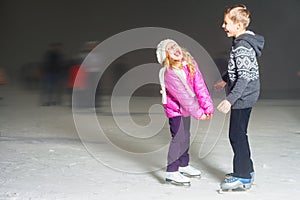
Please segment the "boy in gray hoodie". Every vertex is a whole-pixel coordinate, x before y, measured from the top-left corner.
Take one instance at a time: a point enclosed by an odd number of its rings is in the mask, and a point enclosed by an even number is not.
[[[251,154],[247,134],[248,124],[252,108],[252,106],[256,103],[259,96],[260,89],[259,70],[257,59],[261,54],[264,44],[264,37],[247,30],[247,28],[250,22],[250,11],[243,5],[236,5],[225,9],[224,16],[224,21],[222,26],[228,37],[233,37],[233,42],[228,65],[227,76],[228,76],[226,84],[224,81],[219,82],[214,86],[217,88],[223,87],[227,84],[228,87],[228,93],[226,99],[221,102],[218,106],[217,109],[225,114],[231,110],[230,120],[229,135],[230,142],[234,153],[233,164],[233,173],[227,174],[224,181],[221,184],[221,189],[225,190],[238,188],[242,187],[247,189],[251,187],[253,180],[254,172],[253,163],[251,159]]]

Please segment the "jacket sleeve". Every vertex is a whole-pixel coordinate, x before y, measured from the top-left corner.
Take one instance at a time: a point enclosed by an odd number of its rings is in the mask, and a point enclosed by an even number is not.
[[[196,74],[195,72],[193,83],[194,91],[198,100],[199,104],[204,111],[205,114],[213,114],[214,112],[213,102],[210,95],[205,82],[196,62],[195,61],[196,67]]]
[[[184,85],[180,79],[175,73],[171,70],[166,73],[165,84],[168,91],[174,98],[176,98],[182,108],[186,111],[192,116],[196,119],[200,119],[204,112],[202,108],[199,105],[196,98],[191,96],[187,91]]]

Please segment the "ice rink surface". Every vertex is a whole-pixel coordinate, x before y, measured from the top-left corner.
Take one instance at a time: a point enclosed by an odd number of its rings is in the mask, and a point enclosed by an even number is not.
[[[38,105],[38,95],[34,92],[7,90],[1,90],[0,112],[0,200],[7,200],[100,200],[111,199],[115,200],[132,199],[150,199],[167,200],[186,199],[190,200],[203,199],[238,199],[249,200],[299,199],[300,191],[300,100],[275,100],[261,99],[253,109],[249,127],[249,137],[256,174],[254,185],[249,191],[219,194],[218,190],[225,173],[232,172],[232,152],[228,140],[228,116],[224,116],[224,125],[215,145],[207,156],[201,157],[198,151],[203,138],[197,136],[201,134],[201,126],[191,146],[191,164],[202,171],[202,179],[192,179],[190,188],[171,185],[164,182],[164,168],[153,170],[152,166],[160,166],[159,162],[164,162],[165,155],[153,161],[147,161],[140,163],[123,155],[108,151],[107,141],[94,141],[93,148],[99,149],[91,151],[86,144],[91,141],[83,142],[81,136],[85,133],[78,133],[75,126],[72,110],[68,105],[46,107]],[[149,139],[143,149],[133,140],[118,137],[119,129],[113,120],[109,105],[109,101],[104,98],[96,114],[105,134],[110,135],[110,140],[122,148],[141,153],[144,149],[156,150],[169,142],[169,132],[166,126],[156,141]],[[136,122],[142,124],[147,124],[148,113],[137,109],[149,106],[150,102],[160,103],[158,98],[140,97],[135,99],[131,112],[136,114],[133,117]],[[74,113],[86,119],[85,126],[93,129],[94,125],[89,123],[89,117],[95,114],[86,109]],[[131,167],[146,172],[142,173],[127,172]],[[102,162],[97,158],[97,153],[105,155]],[[110,166],[115,164],[119,166],[119,170]],[[212,127],[209,131],[213,131],[221,127]]]

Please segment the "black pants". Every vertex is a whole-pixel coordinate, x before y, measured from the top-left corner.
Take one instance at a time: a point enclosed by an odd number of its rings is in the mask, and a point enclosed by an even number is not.
[[[248,124],[252,108],[247,108],[245,109],[232,109],[231,112],[230,120],[229,135],[230,142],[234,153],[233,164],[233,168],[234,176],[242,178],[251,178],[250,173],[254,171],[253,167],[253,163],[251,159],[251,155],[250,148],[248,140],[247,132]]]

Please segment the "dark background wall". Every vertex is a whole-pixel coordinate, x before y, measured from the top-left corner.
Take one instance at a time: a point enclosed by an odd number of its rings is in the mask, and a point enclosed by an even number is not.
[[[255,32],[264,35],[266,41],[263,55],[259,60],[261,69],[262,97],[269,98],[300,98],[300,76],[296,75],[300,70],[299,57],[300,1],[296,0],[277,1],[269,0],[252,0],[246,1],[226,0],[188,0],[184,1],[174,0],[154,0],[150,1],[134,0],[122,1],[118,0],[78,1],[54,0],[34,0],[22,1],[0,0],[0,19],[1,33],[0,42],[1,46],[0,51],[0,67],[5,69],[12,81],[17,81],[20,68],[28,63],[41,61],[42,57],[46,50],[48,44],[52,42],[63,42],[65,55],[70,58],[76,55],[84,42],[90,40],[102,41],[115,34],[129,29],[141,27],[163,27],[181,32],[193,38],[201,44],[213,58],[221,57],[230,50],[231,39],[227,38],[221,27],[224,7],[230,5],[240,3],[245,3],[252,13],[252,21],[249,28]],[[153,57],[149,60],[145,60],[145,63],[156,59]]]

